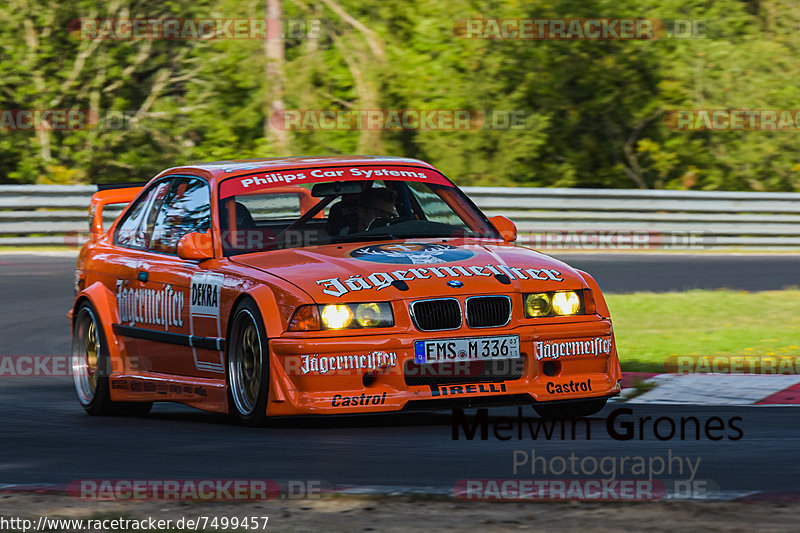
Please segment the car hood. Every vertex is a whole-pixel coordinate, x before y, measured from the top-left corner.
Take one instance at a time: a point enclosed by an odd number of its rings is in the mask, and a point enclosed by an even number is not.
[[[586,283],[578,272],[561,261],[527,248],[505,243],[487,243],[481,240],[465,239],[410,239],[389,241],[351,243],[269,251],[231,257],[233,262],[252,267],[281,278],[297,286],[319,303],[349,302],[490,293],[533,292],[587,288]]]

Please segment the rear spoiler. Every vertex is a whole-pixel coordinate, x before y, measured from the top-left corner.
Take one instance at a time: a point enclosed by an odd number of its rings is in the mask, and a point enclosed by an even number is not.
[[[92,196],[89,211],[89,217],[90,233],[92,237],[99,237],[104,233],[102,213],[104,206],[114,204],[128,204],[138,195],[146,183],[122,183],[120,184],[108,184],[98,185],[98,192]]]
[[[140,188],[146,185],[149,182],[143,181],[145,182],[127,182],[115,183],[97,184],[98,192],[109,190],[130,188],[134,188],[136,187]]]

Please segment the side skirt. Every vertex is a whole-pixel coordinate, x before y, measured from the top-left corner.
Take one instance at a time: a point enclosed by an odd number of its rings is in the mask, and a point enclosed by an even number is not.
[[[114,373],[109,377],[110,395],[113,401],[153,402],[166,401],[182,403],[205,411],[227,413],[227,397],[225,380],[216,380],[157,373],[141,372],[133,373]]]

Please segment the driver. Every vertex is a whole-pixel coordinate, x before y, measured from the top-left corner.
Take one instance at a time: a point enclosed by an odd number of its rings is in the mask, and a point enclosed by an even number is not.
[[[396,192],[387,188],[367,188],[362,193],[343,199],[331,208],[329,219],[333,235],[343,235],[357,233],[370,229],[371,225],[385,221],[384,224],[397,215],[395,207],[396,197]]]
[[[395,191],[385,188],[371,188],[364,191],[359,197],[358,212],[358,227],[357,231],[363,231],[369,229],[373,223],[381,219],[385,219],[384,225],[388,220],[397,216],[395,207],[396,197]]]

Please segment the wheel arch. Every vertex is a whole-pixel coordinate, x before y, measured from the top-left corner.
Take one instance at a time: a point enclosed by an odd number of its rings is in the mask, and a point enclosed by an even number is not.
[[[88,302],[93,308],[101,325],[107,350],[112,363],[112,372],[122,371],[121,350],[113,331],[113,325],[117,320],[116,299],[113,293],[100,282],[95,282],[77,295],[71,313],[71,322],[73,333],[77,311],[83,302]]]
[[[589,288],[592,292],[592,296],[594,300],[596,309],[598,314],[605,318],[610,318],[610,312],[604,297],[595,279],[585,271],[577,270]]]
[[[230,333],[234,315],[244,300],[251,300],[255,304],[259,311],[268,339],[280,336],[282,332],[279,310],[273,291],[269,288],[262,285],[256,287],[240,294],[236,297],[230,308],[226,326],[226,338],[230,337]],[[270,320],[271,316],[275,318]]]
[[[248,300],[252,301],[257,308],[267,336],[263,341],[267,351],[266,355],[270,365],[269,378],[270,384],[267,408],[273,401],[284,402],[288,391],[291,387],[287,377],[280,367],[280,363],[269,347],[269,340],[280,336],[283,332],[282,322],[280,318],[280,310],[273,290],[266,285],[260,285],[238,295],[231,305],[226,326],[225,358],[226,372],[226,387],[230,387],[227,377],[227,369],[231,336],[231,330],[235,314],[243,302]]]

